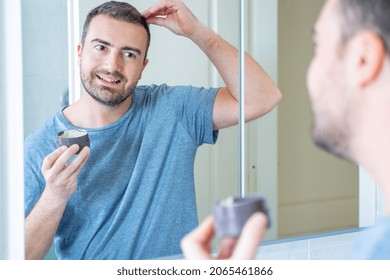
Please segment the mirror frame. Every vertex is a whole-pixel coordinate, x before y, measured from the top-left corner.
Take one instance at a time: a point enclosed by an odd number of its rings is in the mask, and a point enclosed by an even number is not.
[[[1,156],[2,176],[0,188],[3,195],[0,198],[0,204],[3,208],[1,212],[0,220],[2,236],[0,257],[7,259],[24,259],[24,167],[23,101],[22,32],[22,17],[21,0],[16,0],[12,1],[2,1],[0,13],[4,33],[0,35],[0,41],[4,48],[2,56],[4,74],[0,77],[1,93],[2,97],[1,108],[2,115],[0,129],[1,145]]]

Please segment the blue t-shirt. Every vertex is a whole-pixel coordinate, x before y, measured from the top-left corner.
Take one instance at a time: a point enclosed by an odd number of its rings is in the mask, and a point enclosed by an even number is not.
[[[390,217],[387,217],[380,220],[377,225],[366,229],[361,233],[359,237],[356,241],[350,257],[351,259],[362,260],[390,260]]]
[[[78,176],[78,188],[69,201],[54,239],[57,258],[62,259],[147,259],[180,253],[180,239],[198,225],[194,185],[194,162],[197,148],[204,143],[216,143],[217,132],[213,131],[212,114],[215,97],[218,89],[212,88],[179,87],[159,86],[138,86],[133,94],[131,107],[121,118],[109,125],[95,129],[86,129],[89,133],[91,149],[90,157]],[[25,140],[25,216],[29,214],[45,188],[45,180],[40,171],[44,157],[56,149],[55,136],[60,130],[77,128],[66,119],[61,111]]]

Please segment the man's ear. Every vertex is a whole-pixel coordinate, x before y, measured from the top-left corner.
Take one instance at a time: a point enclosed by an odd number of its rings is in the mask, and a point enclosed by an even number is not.
[[[141,80],[142,76],[142,74],[147,65],[149,61],[149,60],[145,58],[144,62],[143,63],[142,69],[138,80]]]
[[[386,57],[386,51],[384,43],[380,37],[375,33],[371,31],[362,31],[357,34],[352,38],[350,39],[348,51],[351,53],[348,55],[351,60],[351,77],[354,81],[355,85],[360,88],[364,88],[365,87],[377,78],[381,71]]]
[[[81,56],[82,51],[82,47],[83,47],[81,43],[78,43],[77,46],[78,62],[77,61],[78,66],[80,66]]]

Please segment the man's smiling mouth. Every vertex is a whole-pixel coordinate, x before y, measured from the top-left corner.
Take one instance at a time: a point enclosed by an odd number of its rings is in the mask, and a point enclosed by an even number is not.
[[[96,75],[98,78],[99,79],[106,82],[111,83],[119,84],[121,81],[122,80],[112,78],[102,75],[96,74]]]

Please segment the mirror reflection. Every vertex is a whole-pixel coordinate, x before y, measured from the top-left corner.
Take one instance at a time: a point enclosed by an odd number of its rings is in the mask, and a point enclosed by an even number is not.
[[[260,193],[266,196],[270,204],[273,226],[267,234],[268,240],[354,227],[358,226],[358,169],[348,163],[342,162],[318,150],[311,142],[310,133],[311,118],[305,83],[305,74],[312,52],[311,29],[323,1],[293,1],[247,1],[247,50],[265,69],[282,91],[284,97],[277,108],[261,119],[247,123],[247,193]],[[23,8],[25,111],[25,132],[26,136],[35,130],[46,120],[67,104],[68,82],[67,8],[65,1],[47,1],[40,8],[29,1],[22,1]],[[217,87],[225,85],[217,71],[194,43],[183,37],[176,36],[164,28],[150,25],[152,39],[148,55],[149,61],[139,85],[159,84]],[[238,131],[236,127],[220,130],[217,144],[213,146],[202,146],[197,154],[195,168],[196,203],[199,220],[203,220],[211,212],[211,208],[216,200],[238,193]],[[200,21],[212,28],[233,45],[238,46],[238,1],[203,1],[185,0],[187,5]],[[81,26],[89,10],[106,1],[80,1],[80,18]],[[156,2],[148,0],[133,4],[142,12]],[[46,27],[44,31],[40,28],[44,23]],[[171,251],[161,255],[171,255]]]

